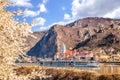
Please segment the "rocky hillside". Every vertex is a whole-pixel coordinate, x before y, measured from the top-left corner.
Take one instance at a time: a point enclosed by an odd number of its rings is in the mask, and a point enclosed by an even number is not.
[[[65,44],[67,49],[74,49],[79,50],[83,49],[83,47],[95,48],[108,47],[112,47],[118,49],[120,49],[120,38],[119,34],[120,30],[120,20],[116,19],[102,18],[83,18],[85,19],[81,19],[69,24],[63,26],[61,25],[56,25],[52,26],[50,30],[44,35],[40,41],[38,41],[36,45],[32,48],[31,49],[28,53],[28,55],[33,56],[41,57],[45,56],[49,57],[53,57],[53,56],[56,52],[61,50],[61,47],[63,43]]]
[[[29,51],[32,47],[34,47],[35,44],[44,36],[47,31],[43,31],[39,32],[35,32],[31,33],[32,34],[25,38],[27,39],[26,42],[26,46],[24,47],[28,47],[24,50],[25,53]]]

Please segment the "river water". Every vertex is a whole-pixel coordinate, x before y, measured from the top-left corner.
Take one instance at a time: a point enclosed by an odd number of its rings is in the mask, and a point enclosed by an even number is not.
[[[100,65],[100,67],[94,68],[78,68],[80,69],[91,70],[99,72],[97,73],[106,74],[118,74],[119,73],[120,75],[120,65],[110,65],[106,64],[108,65],[103,64],[105,65]]]
[[[76,68],[88,70],[98,71],[96,72],[104,74],[110,73],[108,74],[112,73],[110,74],[117,73],[115,74],[120,73],[120,65],[106,64],[102,64],[98,67],[73,67]],[[15,65],[19,66],[30,65],[39,65],[39,62],[38,64],[36,63],[18,63]],[[44,66],[49,67],[72,67],[70,66],[61,65],[63,66],[58,65],[60,66],[56,66],[52,65],[54,66],[46,65]],[[41,65],[40,64],[40,66],[41,66]]]

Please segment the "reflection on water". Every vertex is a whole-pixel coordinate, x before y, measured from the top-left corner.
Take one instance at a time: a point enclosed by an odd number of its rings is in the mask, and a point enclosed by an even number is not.
[[[120,73],[120,65],[101,65],[100,67],[100,71],[98,72],[105,74],[110,73],[114,74],[112,73]]]
[[[83,68],[86,69],[93,70],[103,74],[112,74],[116,73],[114,74],[120,73],[120,65],[106,65],[102,64],[100,67],[96,68]]]

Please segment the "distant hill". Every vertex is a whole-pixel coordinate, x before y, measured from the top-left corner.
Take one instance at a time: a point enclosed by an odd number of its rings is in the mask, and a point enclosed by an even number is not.
[[[90,18],[90,17],[88,18],[80,19],[74,22],[63,26],[64,25],[56,25],[52,26],[48,32],[37,42],[35,46],[31,48],[29,52],[27,54],[31,56],[44,57],[42,56],[52,57],[56,52],[61,50],[61,47],[63,43],[65,44],[67,49],[72,49],[81,50],[85,47],[87,47],[91,49],[91,50],[95,48],[103,48],[112,47],[116,49],[120,49],[120,20],[118,19],[100,18],[94,17],[96,18]]]

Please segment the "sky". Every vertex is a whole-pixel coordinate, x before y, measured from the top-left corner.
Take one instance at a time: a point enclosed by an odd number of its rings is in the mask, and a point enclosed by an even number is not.
[[[37,31],[41,31],[49,29],[52,25],[57,24],[59,24],[64,25],[74,21],[78,19],[80,19],[88,17],[98,17],[111,18],[115,18],[119,19],[120,17],[120,0],[7,0],[13,3],[13,6],[5,8],[8,10],[12,11],[16,11],[20,9],[23,10],[23,14],[19,16],[14,16],[15,20],[19,20],[17,21],[22,22],[24,20],[26,20],[26,22],[31,23],[33,21],[35,24],[36,25],[32,27],[32,31],[34,32]]]

